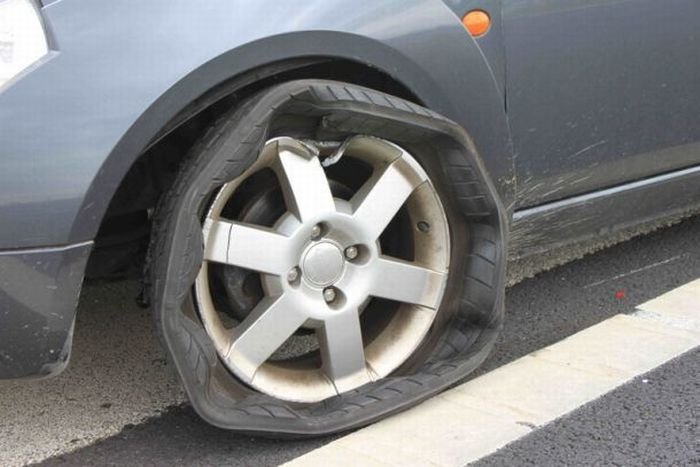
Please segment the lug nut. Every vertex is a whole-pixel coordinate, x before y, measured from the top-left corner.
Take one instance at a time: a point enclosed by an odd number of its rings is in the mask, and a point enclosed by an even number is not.
[[[311,237],[314,241],[315,240],[321,237],[322,231],[322,229],[320,225],[315,225],[311,230]]]
[[[346,259],[351,260],[352,260],[356,259],[359,253],[358,248],[355,246],[350,246],[345,249],[345,255]]]
[[[330,287],[323,290],[323,297],[326,302],[329,303],[333,302],[336,298],[336,290],[331,287]]]
[[[289,271],[287,275],[287,279],[289,283],[293,283],[294,282],[299,278],[300,272],[298,267],[294,267]]]

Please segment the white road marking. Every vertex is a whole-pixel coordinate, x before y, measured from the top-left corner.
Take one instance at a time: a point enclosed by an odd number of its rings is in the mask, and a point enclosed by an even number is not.
[[[677,327],[692,329],[700,329],[700,278],[669,293],[645,303],[639,307],[639,314],[652,319],[660,320]]]
[[[291,467],[324,465],[353,466],[458,466],[473,462],[528,434],[531,430],[549,423],[627,382],[700,345],[700,279],[670,292],[640,306],[638,311],[630,315],[617,315],[546,348],[533,353],[442,394],[413,409],[341,438],[286,464]]]

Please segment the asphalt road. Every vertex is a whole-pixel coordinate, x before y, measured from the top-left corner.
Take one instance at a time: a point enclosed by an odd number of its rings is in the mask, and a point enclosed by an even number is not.
[[[573,465],[663,466],[700,465],[700,350],[695,350],[647,374],[537,431],[474,464],[479,467],[514,465],[524,466]]]
[[[0,386],[0,457],[0,465],[44,459],[43,465],[277,465],[324,444],[334,438],[299,441],[273,441],[232,434],[206,425],[185,405],[177,406],[183,399],[153,339],[148,317],[132,305],[133,284],[89,285],[81,301],[81,320],[77,328],[75,360],[76,367],[56,380],[40,383],[25,383]],[[498,348],[479,373],[483,373],[557,341],[619,313],[630,312],[639,304],[700,277],[700,217],[598,253],[512,286],[507,295],[508,320]],[[700,353],[695,350],[639,378],[600,399],[531,434],[479,462],[484,465],[684,465],[700,462]],[[43,394],[48,383],[49,402]]]

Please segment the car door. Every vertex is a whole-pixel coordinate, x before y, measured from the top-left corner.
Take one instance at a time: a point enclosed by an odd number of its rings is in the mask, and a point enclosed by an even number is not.
[[[503,0],[503,30],[506,55],[506,97],[515,153],[515,168],[518,180],[518,207],[533,206],[698,164],[700,160],[700,0]]]

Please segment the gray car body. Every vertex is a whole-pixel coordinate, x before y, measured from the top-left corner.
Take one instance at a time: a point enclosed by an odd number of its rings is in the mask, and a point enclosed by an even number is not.
[[[140,154],[200,98],[239,76],[254,76],[272,64],[318,57],[344,59],[379,71],[400,83],[423,105],[455,121],[469,132],[511,217],[511,254],[519,257],[691,209],[700,199],[700,127],[696,120],[700,95],[695,88],[700,80],[700,36],[696,32],[700,6],[695,0],[403,0],[290,0],[285,2],[212,0],[205,2],[115,0],[111,1],[45,0],[42,10],[52,52],[0,91],[0,379],[57,374],[67,364],[78,296],[90,250],[113,195]],[[466,33],[458,17],[474,7],[489,11],[494,22],[488,34],[475,40]]]

